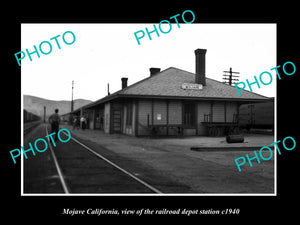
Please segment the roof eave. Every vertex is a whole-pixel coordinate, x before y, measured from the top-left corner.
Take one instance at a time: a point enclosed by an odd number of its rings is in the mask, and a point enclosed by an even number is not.
[[[251,101],[255,102],[259,102],[270,101],[267,97],[263,99],[259,98],[227,98],[209,97],[202,97],[184,96],[172,96],[154,95],[146,95],[122,94],[118,94],[117,98],[118,97],[127,98],[141,98],[146,99],[144,98],[159,99],[171,99],[190,100],[213,100],[238,101],[242,101],[251,102]]]

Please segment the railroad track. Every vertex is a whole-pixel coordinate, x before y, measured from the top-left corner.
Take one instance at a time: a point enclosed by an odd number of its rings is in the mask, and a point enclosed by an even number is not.
[[[127,170],[118,165],[110,159],[104,156],[94,149],[84,144],[73,136],[68,143],[56,143],[56,147],[52,147],[51,141],[48,136],[48,144],[63,191],[65,194],[80,193],[107,193],[111,194],[118,193],[152,193],[161,194],[162,192],[148,183]],[[47,124],[46,127],[46,135],[49,134]],[[69,135],[62,131],[63,135]]]
[[[23,128],[23,134],[26,135],[32,130],[40,124],[43,122],[40,121],[32,121],[34,122],[30,122],[24,123]]]

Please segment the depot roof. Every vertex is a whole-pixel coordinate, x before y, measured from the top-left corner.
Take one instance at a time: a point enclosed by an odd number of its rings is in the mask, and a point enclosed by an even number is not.
[[[182,84],[191,84],[195,83],[195,74],[187,71],[172,67],[171,67],[140,81],[114,93],[90,104],[84,108],[89,108],[96,105],[119,97],[134,98],[152,98],[175,99],[183,99],[206,100],[216,100],[257,102],[258,101],[266,101],[270,98],[248,91],[242,89],[240,98],[238,94],[236,88],[215,80],[206,77],[206,85],[200,90],[182,88]]]

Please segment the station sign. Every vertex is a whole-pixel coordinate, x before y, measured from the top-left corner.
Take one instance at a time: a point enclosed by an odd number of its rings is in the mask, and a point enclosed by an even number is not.
[[[181,87],[182,89],[189,90],[201,90],[203,89],[203,85],[202,84],[190,83],[183,83]]]

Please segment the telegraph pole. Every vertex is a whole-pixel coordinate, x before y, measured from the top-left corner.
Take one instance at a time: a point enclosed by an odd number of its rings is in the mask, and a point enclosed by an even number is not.
[[[46,106],[44,106],[44,123],[46,123]]]
[[[73,112],[74,108],[73,96],[74,82],[73,80],[72,83],[72,93],[71,106],[71,112]]]
[[[232,75],[233,73],[235,74],[239,74],[239,72],[233,72],[231,66],[229,71],[222,71],[226,74],[223,74],[223,80],[226,80],[222,83],[229,84],[231,86],[232,84],[236,84],[236,82],[231,82],[234,81],[239,81],[239,79],[232,79],[234,78],[232,77],[237,78],[240,76]],[[230,74],[227,74],[228,73]]]

